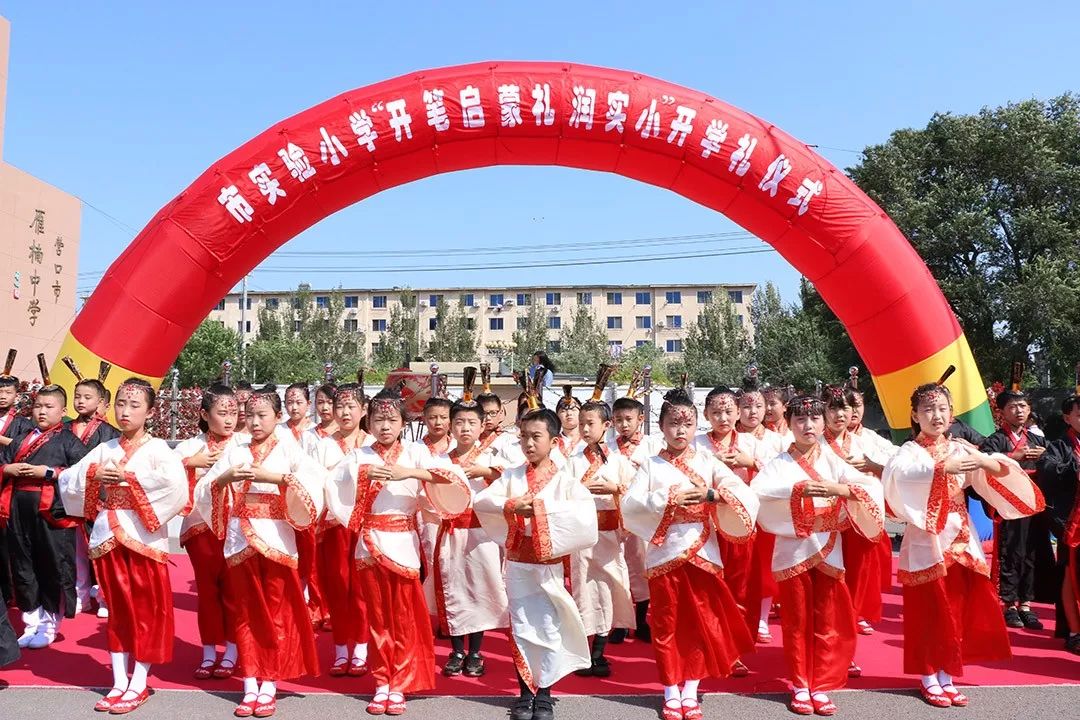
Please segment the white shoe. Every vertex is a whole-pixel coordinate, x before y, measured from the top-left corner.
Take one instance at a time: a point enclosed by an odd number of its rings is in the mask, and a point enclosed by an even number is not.
[[[33,627],[27,626],[22,635],[18,638],[17,643],[19,648],[27,648],[35,636],[36,638],[37,626]]]
[[[17,643],[20,648],[24,648],[28,647],[30,642],[36,634],[43,621],[42,617],[43,609],[39,607],[34,610],[22,613],[22,617],[25,627],[23,634],[18,639]]]
[[[36,634],[30,640],[26,646],[30,649],[41,649],[49,646],[55,639],[59,624],[58,616],[43,610],[42,615],[42,623],[38,626]]]
[[[84,607],[84,603],[81,597],[77,597],[75,604],[75,614],[77,615],[83,612]]]
[[[107,608],[103,605],[97,609],[96,614],[98,618],[107,619],[109,616],[109,612]]]

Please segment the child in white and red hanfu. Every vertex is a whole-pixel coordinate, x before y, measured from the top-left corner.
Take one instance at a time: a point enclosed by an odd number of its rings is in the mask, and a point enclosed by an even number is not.
[[[976,530],[968,514],[965,490],[970,487],[1006,521],[1042,512],[1046,504],[1040,491],[1020,465],[1003,454],[984,455],[966,442],[952,439],[948,433],[953,420],[951,395],[943,383],[952,372],[952,367],[938,383],[919,386],[912,396],[912,417],[916,438],[904,444],[887,464],[882,475],[890,509],[907,524],[900,552],[898,578],[904,590],[904,672],[921,676],[921,693],[926,702],[934,707],[966,706],[969,700],[953,685],[953,677],[963,675],[964,664],[1009,659],[1011,651],[997,592]]]
[[[746,484],[711,454],[694,450],[693,442],[697,426],[696,408],[684,389],[678,388],[668,393],[660,412],[660,425],[667,447],[641,465],[621,503],[624,525],[647,542],[646,566],[649,579],[652,641],[664,694],[662,717],[666,720],[698,720],[703,716],[697,694],[699,682],[706,677],[727,678],[739,657],[753,650],[753,643],[742,612],[723,578],[724,568],[718,543],[719,536],[730,542],[748,542],[753,536],[759,501]]]
[[[197,598],[197,622],[203,649],[202,661],[193,674],[196,679],[228,679],[234,674],[237,656],[231,609],[226,604],[231,599],[225,588],[226,569],[223,539],[216,535],[194,505],[194,491],[199,479],[215,464],[233,437],[238,414],[238,407],[233,391],[226,386],[212,385],[202,393],[199,426],[203,433],[182,442],[175,449],[185,468],[188,477],[189,499],[180,532],[180,542],[188,554],[194,572]],[[224,645],[224,655],[218,659],[217,648]]]
[[[89,555],[95,564],[98,583],[108,599],[110,611],[106,628],[106,642],[111,656],[114,679],[112,688],[95,706],[95,710],[125,715],[143,704],[150,695],[147,678],[151,664],[170,662],[174,639],[173,599],[168,570],[168,522],[183,510],[188,501],[186,474],[180,460],[164,440],[151,437],[144,425],[155,404],[155,393],[147,381],[132,377],[116,390],[115,412],[122,436],[97,446],[82,461],[62,473],[58,484],[67,514],[95,521],[89,542]],[[130,659],[134,664],[129,678],[127,669]]]
[[[276,711],[277,681],[319,673],[310,618],[298,570],[297,533],[314,525],[322,509],[325,471],[295,443],[274,432],[282,403],[273,385],[252,392],[245,413],[249,435],[228,445],[215,465],[200,479],[195,490],[195,508],[224,542],[228,604],[233,611],[235,636],[238,649],[237,671],[244,680],[244,697],[233,713],[239,717],[268,717]]]
[[[368,427],[374,441],[352,450],[330,475],[327,484],[327,508],[337,521],[359,535],[355,555],[370,633],[368,662],[376,684],[374,696],[367,709],[370,714],[401,715],[406,709],[405,694],[434,688],[433,633],[420,579],[421,557],[416,518],[422,501],[426,499],[441,517],[455,517],[469,507],[470,494],[463,473],[454,466],[422,468],[420,447],[400,441],[405,424],[404,405],[398,393],[384,389],[370,401],[367,414]]]
[[[453,447],[454,441],[450,432],[450,411],[453,403],[447,398],[440,396],[432,396],[425,401],[422,413],[424,433],[417,447],[423,459],[421,465],[425,467],[429,464],[428,458],[446,453]],[[442,521],[436,512],[425,503],[421,503],[419,518],[419,530],[425,568],[431,568],[434,562],[435,542]],[[437,605],[434,574],[427,572],[423,582],[426,600],[438,633],[444,632],[435,613]]]
[[[762,500],[757,523],[776,537],[772,567],[779,591],[784,652],[789,668],[792,692],[789,708],[798,715],[833,715],[837,709],[827,693],[844,687],[852,667],[856,644],[855,613],[844,575],[842,531],[850,526],[867,538],[875,540],[884,527],[881,483],[823,450],[818,442],[824,427],[824,405],[818,398],[800,397],[787,402],[786,418],[795,439],[790,448],[765,466],[751,482],[751,488]]]

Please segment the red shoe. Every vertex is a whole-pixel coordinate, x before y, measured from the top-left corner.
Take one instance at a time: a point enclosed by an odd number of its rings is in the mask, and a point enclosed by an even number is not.
[[[934,694],[930,693],[928,688],[920,686],[921,693],[923,698],[926,703],[934,707],[943,708],[947,708],[952,706],[951,698],[943,692],[938,694]],[[930,687],[940,687],[937,684]]]
[[[235,674],[235,662],[227,659],[222,659],[212,673],[215,679],[229,679]]]
[[[366,712],[371,715],[382,715],[387,713],[388,697],[385,693],[380,693],[375,695],[366,708]]]
[[[394,692],[390,693],[386,707],[386,715],[393,715],[391,716],[402,715],[406,710],[406,702],[404,697],[401,693]],[[400,698],[399,700],[394,700],[395,697]]]
[[[858,678],[862,676],[862,670],[860,666],[853,662],[851,662],[848,671],[848,678]]]
[[[234,712],[234,716],[244,718],[251,717],[254,713],[255,708],[257,704],[257,694],[246,694],[242,702],[235,707]],[[252,699],[247,700],[248,696]]]
[[[258,694],[258,702],[255,706],[253,712],[253,716],[257,718],[266,718],[275,714],[276,710],[276,697],[266,694]],[[268,698],[269,702],[264,702],[261,698]]]
[[[772,642],[773,636],[768,632],[763,633],[759,631],[757,634],[756,641],[759,644],[767,644]]]
[[[95,712],[109,712],[114,704],[119,701],[125,691],[123,688],[112,688],[105,696],[98,700],[94,707]],[[110,695],[114,692],[120,693],[116,695]]]
[[[348,672],[349,661],[347,657],[338,657],[328,671],[331,677],[340,677],[345,676]]]
[[[864,620],[860,620],[857,624],[857,628],[858,634],[862,635],[867,636],[874,634],[875,630],[870,623]]]
[[[348,675],[352,677],[359,677],[368,674],[369,669],[365,661],[363,661],[357,658],[353,658],[350,662],[348,668]]]
[[[821,716],[832,716],[837,712],[837,708],[833,702],[827,696],[822,695],[825,699],[823,700],[819,700],[813,697],[811,698],[814,713]]]
[[[742,678],[748,676],[749,672],[748,667],[740,660],[736,660],[735,664],[732,666],[731,677],[736,678]]]
[[[950,690],[943,686],[943,691],[950,701],[952,706],[959,707],[966,707],[969,703],[968,697],[954,687]]]
[[[702,710],[699,703],[695,700],[688,700],[683,700],[681,704],[683,717],[686,720],[702,720],[703,716]]]
[[[150,688],[147,687],[133,698],[126,700],[121,699],[113,704],[109,711],[110,714],[126,714],[132,712],[146,702],[150,694]],[[123,697],[129,693],[134,692],[129,690],[125,692]]]
[[[217,665],[216,660],[204,660],[193,672],[193,677],[198,680],[203,680],[211,678]]]
[[[672,699],[673,700],[666,701],[661,711],[662,720],[684,720],[683,708],[680,700]],[[675,706],[669,705],[669,703],[675,703]]]
[[[794,693],[788,705],[790,711],[795,714],[807,716],[813,714],[815,709],[810,697],[805,700],[799,700]]]

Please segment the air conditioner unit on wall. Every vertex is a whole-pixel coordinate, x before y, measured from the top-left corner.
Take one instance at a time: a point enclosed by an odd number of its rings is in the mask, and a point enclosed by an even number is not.
[[[513,307],[516,303],[515,299],[511,298],[506,300],[503,304],[506,307]]]

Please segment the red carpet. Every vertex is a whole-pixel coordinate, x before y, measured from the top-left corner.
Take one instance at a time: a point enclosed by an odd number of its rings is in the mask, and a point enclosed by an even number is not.
[[[105,687],[112,683],[104,639],[104,621],[86,613],[63,623],[61,639],[45,650],[25,650],[21,661],[0,671],[0,681],[13,686],[43,685],[48,686]],[[997,685],[1066,684],[1080,682],[1080,661],[1063,651],[1061,640],[1053,638],[1053,608],[1042,606],[1036,608],[1047,629],[1038,633],[1010,629],[1014,658],[1008,662],[970,666],[962,684]],[[172,579],[175,595],[177,637],[173,664],[152,668],[152,686],[163,689],[241,690],[239,679],[195,682],[190,675],[202,657],[197,635],[192,573],[186,554],[173,555]],[[856,660],[864,670],[864,677],[849,682],[852,688],[910,688],[918,681],[901,673],[902,653],[901,599],[898,593],[886,595],[885,617],[874,635],[860,638]],[[594,695],[627,694],[654,694],[660,691],[649,645],[632,641],[608,647],[614,675],[605,680],[570,676],[556,687],[560,693]],[[457,696],[509,694],[518,690],[505,635],[490,632],[484,642],[488,673],[480,679],[438,677],[438,686],[433,694]],[[702,690],[744,693],[779,692],[786,689],[779,625],[773,622],[773,643],[759,646],[756,653],[744,659],[752,671],[748,678],[703,682]],[[363,694],[373,691],[372,678],[332,678],[325,676],[280,684],[282,689],[303,692],[342,692]],[[329,633],[319,633],[318,646],[325,668],[334,660]],[[449,651],[447,641],[436,640],[436,654],[440,668]],[[21,631],[21,621],[16,611],[10,615],[17,631]]]

